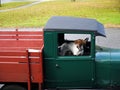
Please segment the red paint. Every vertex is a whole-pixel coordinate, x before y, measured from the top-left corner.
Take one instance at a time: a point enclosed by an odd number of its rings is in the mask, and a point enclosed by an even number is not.
[[[0,82],[27,82],[28,84],[28,90],[30,90],[31,84],[33,82],[38,83],[40,88],[43,81],[43,77],[42,64],[42,58],[43,40],[43,32],[41,31],[21,31],[15,30],[17,31],[1,31],[0,34]],[[29,50],[27,49],[32,49],[39,50],[39,52],[28,52]]]

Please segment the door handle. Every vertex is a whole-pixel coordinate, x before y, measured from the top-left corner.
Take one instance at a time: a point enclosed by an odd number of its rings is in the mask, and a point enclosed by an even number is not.
[[[58,64],[54,65],[57,67],[55,68],[59,68],[59,65]]]

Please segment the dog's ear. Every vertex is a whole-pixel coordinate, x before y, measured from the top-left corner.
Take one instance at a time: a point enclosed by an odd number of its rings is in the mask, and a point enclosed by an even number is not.
[[[85,45],[87,41],[86,40],[82,40],[82,44]]]
[[[88,42],[89,38],[88,37],[83,40],[83,44],[86,44]]]
[[[88,37],[84,39],[87,43],[89,39],[89,38]]]
[[[76,44],[80,44],[82,42],[81,39],[78,39],[77,41],[76,39],[74,43]]]
[[[77,39],[79,40],[75,40],[75,44],[81,45],[86,44],[86,41],[81,39]]]

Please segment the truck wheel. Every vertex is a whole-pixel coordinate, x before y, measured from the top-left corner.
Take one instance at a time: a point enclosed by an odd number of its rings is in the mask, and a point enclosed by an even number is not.
[[[18,85],[17,85],[6,85],[2,87],[1,90],[28,90],[23,87]]]

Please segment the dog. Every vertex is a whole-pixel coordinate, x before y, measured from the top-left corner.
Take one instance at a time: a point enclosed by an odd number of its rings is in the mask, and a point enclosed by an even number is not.
[[[80,39],[73,41],[65,41],[65,43],[64,43],[60,46],[58,47],[60,52],[60,54],[59,52],[60,56],[71,56],[72,55],[77,56],[85,54],[84,53],[84,46],[88,40],[88,38],[84,39],[86,40]]]

